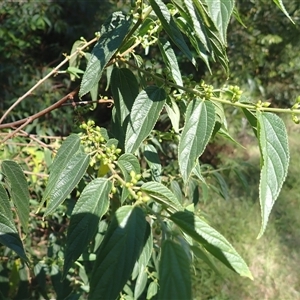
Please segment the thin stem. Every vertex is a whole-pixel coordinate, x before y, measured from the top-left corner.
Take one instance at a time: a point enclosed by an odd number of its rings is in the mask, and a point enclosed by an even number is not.
[[[7,128],[11,128],[17,126],[19,126],[25,123],[27,124],[40,117],[46,114],[60,106],[66,101],[69,100],[73,100],[73,99],[75,95],[78,91],[78,88],[77,88],[52,105],[41,111],[27,118],[22,119],[14,122],[4,124],[0,124],[0,129]],[[16,132],[12,133],[15,134]],[[7,138],[4,139],[7,140]],[[29,120],[30,122],[27,121]]]
[[[251,110],[257,111],[257,110],[261,111],[279,113],[287,113],[300,114],[300,109],[282,108],[276,108],[260,106],[257,106],[253,104],[247,104],[239,102],[232,102],[232,101],[217,97],[210,97],[209,101],[210,100],[236,107],[245,108]],[[195,88],[191,88],[178,85],[168,80],[149,71],[143,69],[128,61],[121,57],[119,59],[123,62],[135,69],[158,80],[167,85],[187,92],[192,93],[201,97],[203,97],[203,93]]]
[[[11,106],[9,108],[0,119],[0,125],[3,121],[12,110],[22,101],[28,96],[39,86],[44,82],[50,77],[54,74],[58,72],[59,69],[73,57],[75,56],[90,45],[98,40],[98,39],[96,36],[95,38],[86,43],[84,46],[80,47],[73,53],[69,56],[68,56],[58,65],[49,73],[43,78],[40,80],[30,89],[22,96]]]

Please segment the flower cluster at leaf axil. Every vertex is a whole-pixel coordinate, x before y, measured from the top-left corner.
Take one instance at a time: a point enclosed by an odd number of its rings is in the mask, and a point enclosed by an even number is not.
[[[101,166],[105,165],[106,166],[110,164],[114,167],[114,163],[117,159],[121,152],[121,149],[117,148],[117,146],[113,143],[108,143],[112,140],[109,140],[105,129],[98,127],[100,126],[95,126],[95,122],[90,119],[87,123],[83,123],[80,127],[87,132],[82,135],[81,141],[84,147],[85,152],[91,155],[90,165],[97,170],[99,170]]]

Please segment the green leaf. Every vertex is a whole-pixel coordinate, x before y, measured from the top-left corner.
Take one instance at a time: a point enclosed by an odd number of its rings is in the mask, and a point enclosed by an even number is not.
[[[64,169],[62,169],[51,192],[49,202],[44,215],[46,216],[50,214],[63,202],[76,186],[85,173],[89,164],[89,155],[82,153],[78,152],[70,158],[66,165]]]
[[[202,250],[198,245],[196,246],[192,246],[190,247],[196,257],[204,261],[214,272],[220,276],[222,276],[221,275],[218,269],[215,265],[214,263],[209,256],[209,254],[205,251],[207,250]]]
[[[165,104],[165,108],[169,118],[171,122],[175,133],[179,133],[180,121],[180,111],[178,106],[175,100],[171,98],[170,99],[170,106],[169,104]]]
[[[102,217],[107,212],[109,205],[109,194],[111,190],[112,184],[109,180],[102,178],[97,178],[90,182],[83,190],[72,212],[68,229],[65,253],[64,270],[63,277],[65,277],[73,262],[81,255],[96,233],[98,228],[98,224]]]
[[[26,261],[28,261],[22,242],[19,236],[16,228],[14,222],[10,204],[8,196],[6,190],[0,182],[0,243],[8,247],[17,253],[20,257]]]
[[[216,0],[212,1],[208,0],[206,2],[209,14],[210,14],[211,19],[213,22],[220,35],[223,44],[226,45],[227,43],[227,29],[234,7],[234,0]]]
[[[118,166],[120,169],[123,175],[126,182],[130,182],[131,179],[130,172],[133,171],[137,174],[140,174],[141,170],[140,169],[140,165],[138,160],[133,154],[129,153],[125,153],[120,156],[117,162]],[[122,191],[121,199],[121,203],[123,203],[126,199],[128,197],[129,193],[127,188],[123,188]]]
[[[185,119],[186,119],[185,123],[179,144],[179,151],[178,158],[180,171],[184,180],[186,183],[192,171],[196,164],[199,157],[203,152],[212,134],[215,123],[215,114],[214,105],[208,101],[204,101],[199,98],[196,98],[188,105]]]
[[[242,110],[244,114],[251,126],[254,133],[256,137],[258,136],[257,129],[257,118],[250,110],[243,108],[242,109]]]
[[[157,282],[156,281],[152,281],[149,285],[147,292],[147,298],[145,299],[152,299],[152,297],[153,297],[157,294],[158,286]]]
[[[134,153],[139,147],[145,138],[149,135],[155,124],[164,105],[166,100],[166,96],[164,88],[159,88],[155,86],[148,86],[145,90],[141,91],[135,100],[131,111],[127,129],[126,131],[125,148],[125,152],[129,152]]]
[[[46,189],[43,195],[43,198],[41,206],[42,206],[44,202],[48,199],[54,188],[56,184],[60,174],[65,168],[68,162],[75,153],[79,150],[80,144],[80,137],[76,134],[71,134],[62,144],[58,151],[52,164],[50,167],[50,174],[46,188]]]
[[[215,177],[219,185],[219,190],[217,187],[216,191],[226,200],[229,200],[229,189],[227,184],[225,180],[222,175],[218,172],[213,172],[212,175],[213,176]]]
[[[149,166],[151,171],[152,177],[155,181],[160,182],[161,180],[161,176],[162,168],[160,160],[157,152],[154,146],[150,144],[147,144],[145,147],[143,154]]]
[[[122,127],[127,118],[128,120],[128,116],[131,111],[134,101],[137,96],[139,92],[139,86],[136,78],[132,71],[126,68],[117,68],[115,67],[112,72],[111,77],[111,90],[113,95],[114,103],[114,107],[116,110],[116,115]],[[127,126],[127,124],[124,125]]]
[[[141,190],[145,191],[149,196],[159,203],[162,204],[168,208],[166,209],[172,212],[183,210],[183,208],[181,204],[173,193],[164,185],[160,183],[152,181],[146,183],[141,186]]]
[[[191,20],[193,26],[192,27],[194,32],[196,36],[200,41],[202,43],[206,50],[209,50],[208,39],[207,37],[205,28],[200,16],[199,16],[198,12],[195,8],[192,0],[183,0],[183,5],[188,15]]]
[[[186,56],[195,66],[196,62],[182,35],[169,11],[167,6],[160,0],[149,0],[149,2],[154,11],[161,23],[166,32],[171,39],[175,44]]]
[[[202,43],[199,40],[195,34],[192,22],[188,16],[184,17],[177,17],[175,21],[177,25],[180,29],[188,38],[195,51],[196,51],[198,55],[206,65],[211,74],[211,72],[209,60],[209,54]]]
[[[192,299],[191,286],[190,264],[190,260],[185,251],[180,245],[170,240],[165,240],[162,245],[162,250],[159,271],[159,283],[160,287],[158,295],[158,299],[164,300],[167,299]]]
[[[262,221],[261,229],[258,238],[262,236],[265,230],[271,210],[279,194],[287,174],[289,163],[289,154],[288,137],[284,123],[281,118],[274,114],[270,113],[257,112],[258,124],[258,132],[262,162],[260,178],[260,185],[259,189],[260,193],[260,200]]]
[[[161,37],[158,41],[158,45],[164,62],[166,66],[171,73],[174,81],[177,85],[182,86],[183,86],[183,83],[180,70],[178,64],[177,58],[175,53],[171,46],[170,42],[162,38]]]
[[[92,88],[90,91],[90,93],[92,101],[97,101],[98,99],[98,95],[99,85],[97,82]]]
[[[116,299],[131,275],[134,265],[140,254],[146,240],[145,237],[147,221],[146,223],[144,212],[139,207],[123,206],[117,210],[113,219],[108,229],[98,252],[97,257],[91,277],[89,299]]]
[[[197,216],[190,212],[185,211],[183,212],[177,212],[169,218],[187,234],[192,237],[195,241],[199,242],[205,249],[219,260],[229,268],[233,270],[242,276],[248,277],[251,279],[253,279],[252,275],[246,263],[240,256],[228,241],[218,232]]]
[[[121,12],[114,12],[105,22],[102,27],[100,32],[101,34],[99,41],[96,44],[91,54],[91,56],[88,62],[86,70],[83,76],[80,88],[79,95],[80,98],[86,94],[98,83],[100,79],[104,69],[118,49],[121,45],[128,32],[132,22],[132,20],[128,18]]]
[[[144,290],[147,284],[148,279],[148,275],[146,271],[147,270],[142,270],[144,271],[140,272],[137,278],[134,288],[134,299],[138,299],[140,297]]]
[[[111,77],[111,90],[113,95],[114,103],[113,113],[112,132],[118,139],[122,148],[124,145],[125,135],[129,119],[129,115],[133,105],[134,100],[137,96],[139,92],[139,86],[137,80],[135,76],[129,69],[125,68],[114,68]]]
[[[288,18],[293,24],[295,24],[294,22],[287,11],[282,1],[283,0],[273,0],[273,1]]]
[[[24,231],[26,233],[28,232],[28,228],[29,210],[30,212],[29,205],[30,196],[29,193],[26,178],[21,168],[15,161],[4,160],[1,165],[2,172],[5,176],[5,180],[9,188],[10,195],[13,202],[16,208],[17,213]]]
[[[205,179],[202,174],[200,164],[198,160],[197,160],[196,164],[192,171],[193,174],[196,175],[199,180],[206,185],[207,185]]]
[[[80,58],[79,56],[78,54],[70,58],[69,63],[69,67],[73,67],[78,68],[80,64]],[[78,48],[82,47],[84,45],[84,41],[80,40],[76,40],[78,41],[75,41],[72,47],[70,55],[76,52]],[[76,71],[75,74],[72,74],[72,72],[70,72],[70,77],[71,81],[75,81],[76,75]]]

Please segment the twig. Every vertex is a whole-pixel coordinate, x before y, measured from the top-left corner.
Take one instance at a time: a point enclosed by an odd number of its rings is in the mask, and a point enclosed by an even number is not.
[[[31,175],[41,177],[49,177],[49,175],[47,174],[40,173],[36,173],[28,171],[23,170],[23,174],[24,173],[28,175]]]
[[[14,103],[4,114],[1,118],[0,121],[0,125],[3,121],[12,110],[23,100],[29,95],[40,85],[44,82],[50,77],[54,74],[57,73],[58,70],[73,57],[75,56],[90,45],[98,40],[97,36],[96,38],[93,39],[85,44],[84,46],[80,47],[73,53],[69,56],[68,56],[58,65],[49,73],[43,78],[40,80],[29,90]]]
[[[90,101],[82,101],[67,103],[62,104],[61,106],[69,106],[73,105],[71,106],[83,105],[87,105],[95,103],[109,103],[108,107],[110,107],[114,104],[114,100],[112,99],[98,99],[100,100]]]
[[[13,132],[11,133],[1,142],[4,142],[28,124],[38,118],[44,115],[61,106],[65,101],[69,100],[73,100],[74,96],[78,93],[79,88],[77,88],[52,105],[41,111],[27,118],[22,119],[14,122],[4,124],[0,124],[0,129],[7,128],[11,128],[19,126],[22,126],[18,128]]]
[[[51,151],[56,152],[55,148],[54,150],[53,147],[46,144],[38,139],[33,135],[29,134],[26,132],[22,130],[19,131],[27,137],[39,144],[43,147],[45,148],[49,148]]]

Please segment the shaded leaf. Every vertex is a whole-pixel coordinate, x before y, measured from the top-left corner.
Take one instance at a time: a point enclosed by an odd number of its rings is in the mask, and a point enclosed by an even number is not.
[[[175,83],[180,86],[184,86],[183,85],[181,74],[178,63],[176,55],[173,50],[171,46],[170,42],[162,38],[161,37],[158,41],[158,45],[164,62],[170,72]]]
[[[147,144],[145,147],[144,152],[144,156],[149,166],[151,171],[152,177],[155,181],[160,182],[161,180],[161,176],[162,168],[160,160],[157,152],[154,146],[150,144]]]
[[[87,66],[86,70],[83,76],[80,88],[79,95],[80,98],[89,92],[99,81],[105,67],[121,45],[128,32],[132,22],[131,19],[126,18],[126,16],[121,12],[115,12],[108,18],[102,26],[100,33],[101,34],[100,38],[94,47],[89,60]]]
[[[137,174],[140,174],[140,165],[138,160],[133,154],[129,153],[125,153],[120,156],[117,162],[118,166],[120,169],[123,175],[126,182],[130,182],[131,179],[130,172],[133,171]],[[128,189],[124,188],[122,189],[121,202],[122,204],[128,196],[129,194]]]
[[[139,86],[136,78],[132,71],[126,68],[114,68],[111,75],[111,90],[113,95],[114,101],[114,107],[116,110],[116,115],[120,123],[119,123],[122,127],[132,108],[134,101],[137,96],[139,92]],[[127,125],[125,124],[125,130]]]
[[[288,137],[284,123],[281,118],[274,114],[270,113],[257,112],[258,123],[258,132],[262,162],[260,178],[260,185],[259,189],[260,193],[260,199],[262,222],[261,229],[258,238],[262,236],[265,230],[271,210],[279,194],[287,174],[289,163],[289,154]]]
[[[112,132],[118,139],[122,148],[124,147],[125,134],[129,119],[129,115],[133,105],[134,100],[137,96],[139,92],[139,86],[135,76],[129,69],[125,68],[114,68],[111,77],[111,90],[113,95],[114,103],[113,113]]]
[[[257,118],[250,110],[243,108],[242,109],[242,110],[244,114],[251,126],[254,133],[256,137],[258,136],[257,129]]]
[[[211,259],[206,251],[201,249],[199,246],[192,246],[190,247],[193,252],[197,258],[198,258],[205,262],[214,272],[220,276],[222,276],[221,275],[218,269],[215,265],[213,261]]]
[[[89,299],[116,299],[131,275],[134,265],[141,252],[145,242],[146,222],[144,213],[139,207],[123,206],[117,210],[113,219],[108,229],[98,252],[97,257],[91,277]]]
[[[76,186],[85,173],[89,164],[89,155],[82,153],[78,152],[70,158],[66,165],[64,169],[62,169],[52,190],[50,195],[50,199],[44,215],[46,216],[55,211],[56,208],[63,202]]]
[[[178,244],[170,240],[165,240],[162,245],[162,250],[159,271],[159,283],[160,287],[158,295],[158,299],[164,300],[167,299],[192,299],[191,286],[190,261],[184,249]]]
[[[72,212],[68,229],[65,253],[64,270],[63,277],[65,277],[72,264],[83,252],[96,233],[98,228],[98,224],[102,217],[106,212],[109,206],[109,194],[111,190],[112,184],[108,179],[98,178],[90,182],[83,190]]]
[[[149,2],[155,13],[159,19],[164,29],[168,35],[175,44],[186,56],[195,66],[196,62],[181,33],[173,19],[173,18],[170,13],[167,6],[160,0],[149,0]]]
[[[28,261],[23,245],[16,228],[14,222],[10,204],[8,196],[6,191],[0,182],[0,243],[11,249],[17,253],[23,260]]]
[[[225,237],[218,232],[197,216],[190,212],[185,211],[183,212],[177,212],[171,215],[170,219],[181,228],[184,232],[190,236],[196,241],[200,243],[205,249],[219,260],[229,268],[233,270],[242,276],[248,277],[251,279],[253,279],[252,275],[246,263],[240,256],[229,242],[225,238]]]
[[[2,174],[3,172],[6,182],[9,188],[9,192],[12,200],[16,208],[17,213],[24,231],[26,234],[28,231],[29,207],[29,203],[30,197],[27,182],[24,174],[22,169],[17,163],[13,161],[6,160],[1,163]]]
[[[198,55],[206,65],[211,74],[212,73],[211,71],[209,59],[210,57],[208,52],[203,45],[196,36],[192,25],[191,22],[188,17],[177,17],[175,21],[180,30],[185,33],[194,49],[197,53]]]
[[[179,151],[178,158],[180,171],[184,180],[186,183],[192,171],[196,164],[199,157],[203,152],[212,134],[215,122],[215,113],[214,106],[211,102],[202,100],[197,98],[190,102],[187,108],[185,124],[183,130],[179,144]]]
[[[134,153],[138,148],[143,141],[150,133],[154,126],[165,103],[166,99],[166,95],[164,89],[153,86],[148,86],[146,89],[139,93],[139,94],[135,100],[131,111],[128,126],[126,131],[125,148],[125,152],[129,152]]]
[[[192,27],[194,32],[196,36],[201,42],[207,51],[208,49],[209,51],[208,40],[208,39],[206,35],[206,31],[203,23],[199,15],[197,10],[195,8],[192,0],[183,0],[183,5],[185,9],[191,20],[193,26]]]
[[[167,112],[169,118],[171,122],[175,133],[179,133],[180,121],[180,111],[178,106],[176,102],[171,98],[171,102],[169,106],[169,104],[165,104],[165,108]]]

